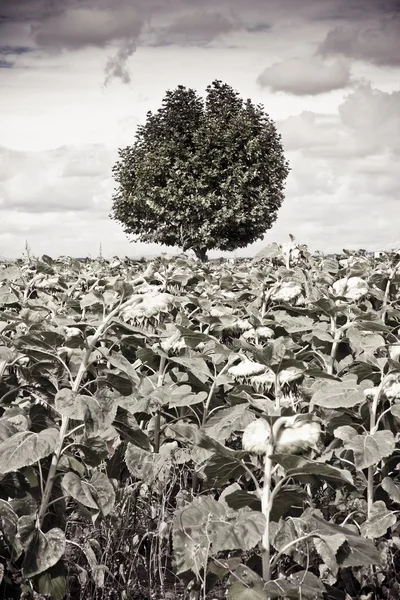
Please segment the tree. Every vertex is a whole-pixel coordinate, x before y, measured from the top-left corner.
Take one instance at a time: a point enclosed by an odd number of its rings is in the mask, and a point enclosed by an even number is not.
[[[275,221],[284,197],[283,188],[290,169],[284,158],[280,135],[262,105],[254,105],[249,98],[245,103],[232,87],[216,79],[208,88],[205,101],[193,90],[180,85],[173,91],[167,91],[160,109],[154,114],[148,111],[146,123],[138,127],[134,144],[118,151],[120,159],[113,167],[113,175],[118,186],[114,194],[111,218],[121,223],[125,232],[140,241],[181,247],[184,251],[192,249],[200,260],[206,260],[208,250],[215,249],[231,251],[259,240]]]

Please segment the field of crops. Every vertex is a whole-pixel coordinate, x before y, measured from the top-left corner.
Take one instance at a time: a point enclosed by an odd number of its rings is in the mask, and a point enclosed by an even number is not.
[[[35,258],[0,263],[0,598],[95,600],[196,599],[265,600],[269,598],[334,599],[400,598],[400,448],[399,441],[400,401],[400,291],[399,254],[391,251],[377,258],[362,252],[326,257],[294,243],[269,246],[254,259],[216,264],[163,255],[150,262]]]

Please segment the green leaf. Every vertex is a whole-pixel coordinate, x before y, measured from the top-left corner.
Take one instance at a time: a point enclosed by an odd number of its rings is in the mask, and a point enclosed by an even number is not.
[[[8,546],[12,551],[13,560],[18,559],[21,554],[23,549],[17,535],[18,516],[7,501],[0,499],[0,529]]]
[[[90,481],[91,486],[95,493],[95,497],[98,505],[103,516],[107,516],[112,510],[114,506],[115,502],[115,493],[114,488],[106,474],[99,471],[96,471],[93,475]]]
[[[3,305],[8,305],[18,303],[18,298],[16,294],[10,289],[8,289],[4,286],[0,288],[0,306]]]
[[[162,445],[159,453],[148,452],[137,447],[130,443],[128,443],[125,455],[125,462],[130,473],[138,479],[144,482],[149,486],[156,485],[163,488],[169,476],[171,467],[174,462],[174,454],[177,449],[176,443],[170,443]]]
[[[390,477],[385,477],[382,481],[381,486],[387,493],[392,501],[400,505],[400,483],[396,482]]]
[[[105,348],[99,348],[99,351],[106,356],[108,362],[113,366],[128,376],[128,377],[134,384],[139,385],[140,381],[139,375],[136,370],[133,366],[122,354],[114,352],[105,352]]]
[[[256,511],[261,511],[261,500],[253,492],[249,492],[244,490],[237,490],[223,497],[228,506],[236,510],[244,507],[248,507]]]
[[[22,429],[18,425],[7,418],[0,418],[0,443],[1,443],[10,438]]]
[[[181,326],[177,325],[176,328],[180,333],[184,340],[187,346],[191,348],[196,348],[199,343],[205,343],[211,341],[215,342],[216,340],[210,336],[206,334]]]
[[[345,381],[330,381],[323,385],[314,393],[311,399],[311,406],[315,405],[327,408],[344,408],[353,407],[365,401],[363,390],[354,380],[347,380]]]
[[[156,389],[151,393],[150,398],[158,403],[162,405],[167,405],[171,408],[190,406],[198,404],[205,401],[208,395],[207,392],[203,391],[195,394],[190,386],[186,384],[173,385],[165,385]]]
[[[298,486],[284,486],[274,498],[272,508],[270,514],[270,519],[273,521],[278,522],[280,518],[285,516],[293,507],[301,507],[302,503],[307,500],[307,494],[303,489]]]
[[[227,592],[227,600],[268,600],[268,597],[264,587],[265,584],[263,579],[248,567],[244,565],[239,565],[230,579]]]
[[[314,538],[314,546],[323,561],[332,572],[335,575],[339,567],[336,556],[339,549],[347,540],[346,536],[342,533],[338,533],[330,535],[320,533],[317,537]]]
[[[361,526],[361,534],[367,538],[374,539],[385,535],[388,529],[396,524],[397,518],[396,514],[388,510],[384,502],[382,501],[375,501],[372,506],[370,516]]]
[[[284,328],[289,334],[310,331],[315,328],[315,323],[313,319],[307,316],[301,316],[297,317],[291,316],[285,311],[276,310],[274,313],[275,320],[277,324]]]
[[[54,451],[59,438],[59,431],[54,428],[50,428],[37,433],[33,433],[29,431],[20,432],[0,444],[0,473],[7,473],[19,470],[23,467],[31,465],[43,459]]]
[[[380,555],[373,542],[359,535],[347,527],[343,527],[327,521],[318,515],[318,511],[312,510],[306,515],[302,514],[302,521],[308,523],[308,529],[315,532],[320,538],[323,535],[333,535],[338,534],[346,536],[346,542],[338,548],[336,557],[338,565],[343,568],[348,567],[356,567],[372,565],[376,565],[380,563]]]
[[[80,303],[80,308],[83,309],[97,304],[101,304],[103,303],[103,299],[101,294],[93,291],[87,294],[81,298]]]
[[[341,483],[349,486],[354,487],[352,476],[348,471],[339,469],[330,465],[309,460],[299,456],[279,455],[272,455],[271,458],[286,469],[286,476],[296,478],[301,480],[314,477],[334,483]]]
[[[22,568],[24,577],[30,578],[47,570],[58,562],[64,554],[66,542],[64,532],[58,528],[54,528],[45,533],[38,529],[35,530],[25,550],[24,558]]]
[[[92,494],[92,488],[90,484],[83,480],[76,474],[72,472],[68,472],[62,479],[62,487],[65,494],[70,496],[80,503],[89,508],[97,510],[98,506]]]
[[[382,459],[391,455],[395,448],[395,441],[392,432],[387,430],[383,431],[379,431],[373,434],[363,433],[362,435],[358,435],[356,430],[350,426],[342,426],[334,430],[334,436],[342,440],[346,449],[353,450],[354,454],[354,460],[356,468],[361,470],[376,464]]]
[[[220,486],[232,479],[237,480],[245,471],[244,467],[239,458],[233,453],[228,457],[215,454],[210,457],[204,470],[207,480],[215,486]]]
[[[92,396],[76,394],[72,390],[64,389],[57,393],[55,399],[55,407],[62,415],[80,421],[84,421],[86,434],[89,437],[95,437],[100,433],[107,430],[113,422],[117,412],[117,402],[113,393],[105,388],[101,388]]]
[[[208,436],[219,441],[224,441],[236,431],[243,431],[248,424],[255,420],[254,414],[248,408],[247,404],[238,404],[238,405],[222,409],[214,413],[204,426],[204,430]]]
[[[192,357],[188,358],[184,357],[177,357],[171,356],[169,360],[184,367],[191,373],[200,381],[203,383],[207,383],[211,379],[213,378],[205,360],[199,357]]]
[[[325,587],[320,579],[312,573],[308,571],[300,571],[285,579],[280,579],[276,581],[272,581],[267,583],[264,588],[268,597],[272,599],[275,598],[297,598],[301,600],[323,600],[325,592],[326,592]]]
[[[261,512],[249,510],[247,507],[239,510],[232,520],[228,521],[226,516],[222,521],[218,520],[214,525],[216,529],[212,531],[212,547],[214,552],[221,552],[227,550],[232,550],[239,549],[246,551],[253,549],[261,539],[265,528],[265,517]]]
[[[202,496],[194,499],[191,503],[176,511],[174,522],[174,550],[179,572],[190,569],[197,573],[204,567],[204,563],[200,564],[199,560],[207,556],[207,551],[210,556],[222,551],[240,549],[245,551],[253,548],[261,539],[265,526],[265,517],[259,512],[244,508],[232,514],[224,501],[220,502],[209,496]]]
[[[37,584],[37,588],[40,594],[47,595],[53,600],[63,600],[67,592],[66,577],[65,575],[61,575],[53,576],[48,572],[41,574],[38,579]]]
[[[134,416],[123,410],[119,410],[113,422],[113,426],[123,439],[144,450],[148,451],[152,451],[152,445],[147,435],[139,426]]]

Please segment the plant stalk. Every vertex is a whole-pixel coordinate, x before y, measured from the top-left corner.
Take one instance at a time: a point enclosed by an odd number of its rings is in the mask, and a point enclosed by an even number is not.
[[[154,433],[154,452],[159,454],[160,444],[161,422],[160,409],[158,409],[155,416]],[[164,379],[165,374],[166,358],[163,356],[160,357],[160,362],[157,381],[157,388],[162,387]]]
[[[261,504],[262,512],[265,518],[265,528],[263,534],[261,543],[262,561],[262,575],[265,582],[269,582],[271,578],[270,555],[270,502],[271,490],[272,468],[272,461],[270,456],[273,452],[273,443],[270,443],[264,458],[264,478],[261,499]]]
[[[63,449],[65,438],[67,437],[70,418],[62,415],[62,417],[58,442],[53,454],[49,471],[37,518],[38,527],[41,528],[45,517],[50,500],[55,479],[56,479],[58,465]],[[72,386],[72,393],[78,393],[83,378],[87,370],[92,352],[97,342],[114,317],[122,310],[135,303],[128,299],[126,302],[121,304],[114,309],[109,314],[99,326],[96,331],[87,347],[86,351],[82,359],[79,369]]]

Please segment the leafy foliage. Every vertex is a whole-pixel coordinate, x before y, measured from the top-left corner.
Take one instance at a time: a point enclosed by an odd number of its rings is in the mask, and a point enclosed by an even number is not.
[[[273,123],[261,105],[255,105],[248,99],[245,103],[230,86],[217,80],[207,87],[207,96],[204,102],[193,89],[178,86],[176,90],[167,92],[157,113],[147,113],[146,124],[138,128],[134,144],[119,151],[120,159],[113,168],[114,177],[118,186],[113,199],[112,218],[121,223],[126,233],[135,235],[141,241],[181,247],[185,251],[193,249],[199,258],[204,259],[207,249],[233,250],[245,246],[261,238],[274,222],[283,199],[283,187],[289,171],[284,159],[280,138]]]
[[[292,240],[289,245],[269,247],[253,261],[203,265],[188,259],[163,256],[148,264],[126,260],[85,262],[47,257],[0,266],[0,545],[4,573],[1,594],[49,594],[54,598],[72,597],[127,598],[133,582],[144,580],[149,571],[162,596],[166,586],[185,581],[193,598],[220,585],[232,599],[355,597],[373,583],[379,597],[395,597],[398,549],[400,372],[398,254],[390,252],[379,259],[350,253],[330,258],[312,254]],[[241,440],[248,431],[266,438],[246,446]],[[350,293],[341,280],[356,278],[355,293]],[[138,572],[129,579],[124,574],[133,561]],[[117,549],[108,560],[106,549],[113,543]],[[118,536],[127,522],[130,535]]]

